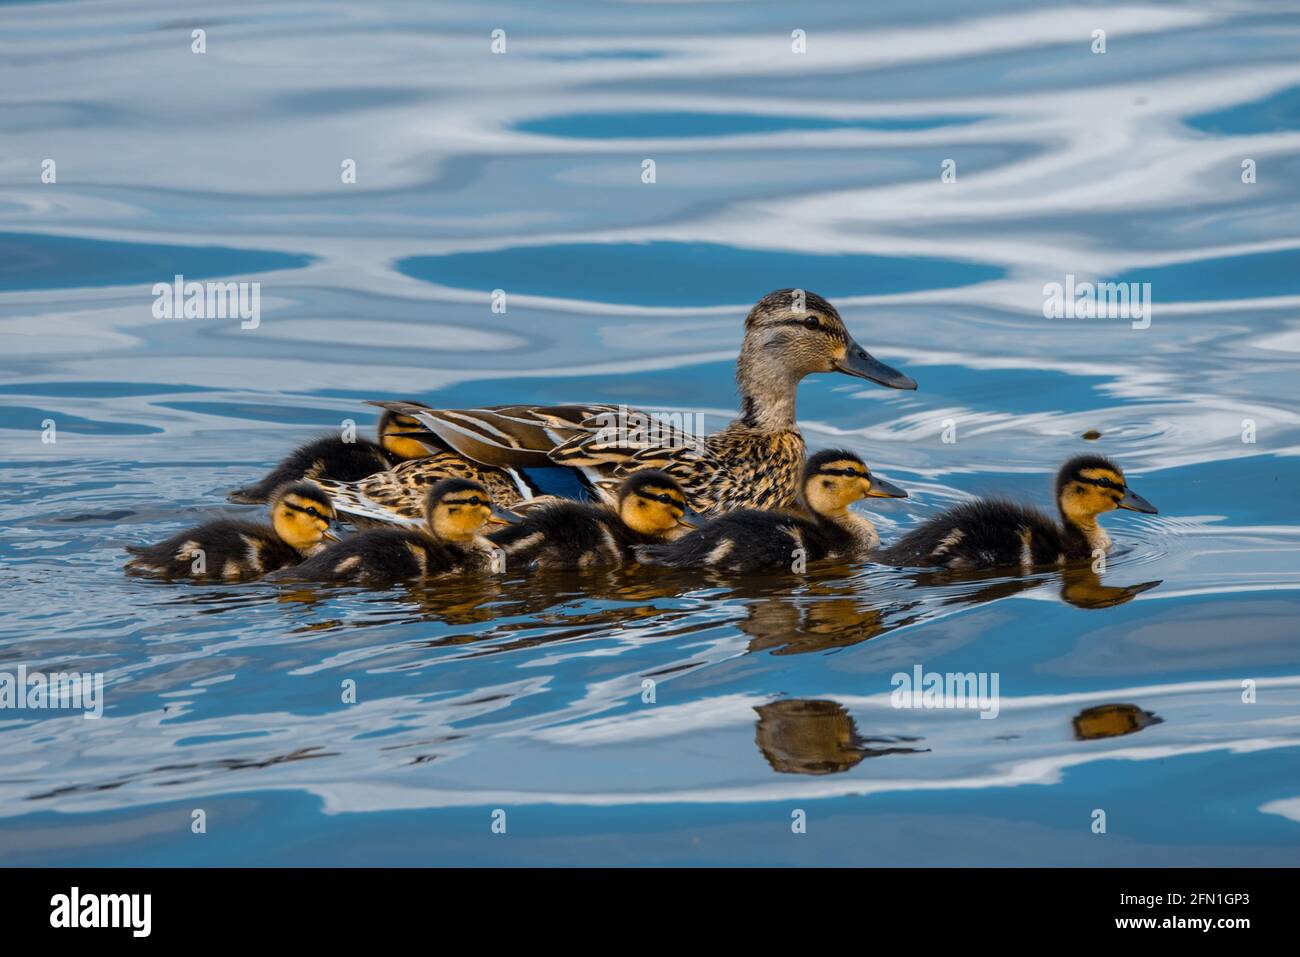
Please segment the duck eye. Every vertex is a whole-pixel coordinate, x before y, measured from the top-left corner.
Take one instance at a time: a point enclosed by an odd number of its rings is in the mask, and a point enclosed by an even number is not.
[[[816,316],[808,316],[803,323],[806,328],[812,330],[818,329],[820,324]]]

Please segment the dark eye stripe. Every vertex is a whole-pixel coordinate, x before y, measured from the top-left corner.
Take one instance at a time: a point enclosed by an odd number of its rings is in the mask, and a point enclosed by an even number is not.
[[[684,502],[666,493],[662,494],[654,494],[643,490],[637,492],[638,497],[648,500],[656,501],[671,506],[684,509]]]
[[[869,473],[847,468],[845,469],[838,469],[820,468],[816,474],[822,475],[867,478],[869,477]]]
[[[444,500],[445,504],[457,506],[462,505],[473,505],[475,506],[487,504],[480,498],[476,496],[472,498],[455,500],[450,499]]]
[[[796,326],[811,331],[818,331],[839,342],[846,342],[847,340],[845,332],[832,326],[825,325],[819,321],[815,329],[807,325],[807,316],[803,319],[788,319],[772,324],[778,326]]]

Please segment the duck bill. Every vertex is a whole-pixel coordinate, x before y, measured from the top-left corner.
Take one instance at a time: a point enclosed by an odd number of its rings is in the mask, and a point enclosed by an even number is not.
[[[341,541],[341,539],[337,534],[330,530],[327,530],[322,533],[322,538],[323,540],[336,543]]]
[[[905,490],[873,475],[870,480],[871,487],[867,494],[868,497],[907,498],[908,494]]]
[[[854,341],[850,339],[844,357],[834,363],[834,370],[845,374],[870,380],[886,387],[903,390],[917,390],[917,384],[915,380],[876,359]]]
[[[516,524],[523,520],[518,514],[496,507],[492,507],[487,523],[493,525],[507,525]]]
[[[697,528],[703,519],[698,513],[691,511],[683,514],[678,520],[678,526],[687,529],[693,529]]]
[[[1118,508],[1125,509],[1147,514],[1158,514],[1157,508],[1149,502],[1139,495],[1130,490],[1126,490],[1125,496],[1118,504]]]

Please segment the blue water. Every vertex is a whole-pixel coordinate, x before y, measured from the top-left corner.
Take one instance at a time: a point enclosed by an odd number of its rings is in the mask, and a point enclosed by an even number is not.
[[[0,4],[0,677],[18,669],[102,673],[105,714],[0,709],[0,864],[443,864],[1293,865],[1300,862],[1300,466],[1300,133],[1300,14],[1274,2],[1061,6],[1026,0],[896,6],[560,2],[537,7],[303,3],[212,7],[108,2]],[[411,398],[443,406],[601,401],[699,413],[717,429],[735,409],[732,365],[752,300],[785,285],[831,296],[862,345],[920,381],[913,394],[827,374],[802,383],[798,417],[811,448],[846,444],[912,496],[871,510],[885,540],[969,494],[1005,494],[1046,506],[1055,464],[1084,450],[1112,455],[1161,514],[1109,516],[1116,548],[1099,580],[1051,573],[952,580],[864,565],[739,580],[641,573],[484,577],[395,590],[169,585],[124,578],[123,550],[219,514],[256,514],[222,500],[307,437],[376,419],[366,399]],[[175,277],[261,283],[261,321],[154,319],[152,287]],[[1152,283],[1152,322],[1043,318],[1043,287],[1067,278]],[[998,675],[999,714],[891,707],[892,675],[922,670]],[[1077,735],[1108,704],[1155,715],[1121,736]],[[207,53],[190,52],[193,28],[207,28]],[[807,31],[808,53],[789,52],[794,28]],[[494,28],[508,31],[507,53],[489,51]]]

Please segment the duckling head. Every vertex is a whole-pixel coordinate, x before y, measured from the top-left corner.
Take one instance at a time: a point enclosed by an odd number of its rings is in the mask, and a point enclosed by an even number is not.
[[[842,517],[852,503],[867,497],[906,498],[908,493],[882,478],[872,475],[860,456],[848,450],[831,449],[819,452],[809,458],[805,466],[803,484],[803,496],[808,507],[817,515],[829,518]]]
[[[793,422],[793,395],[798,382],[808,374],[833,371],[867,379],[891,388],[914,390],[918,386],[913,379],[875,359],[852,338],[837,311],[828,301],[815,293],[792,289],[781,289],[768,294],[758,301],[745,319],[745,337],[737,367],[737,378],[744,401],[743,418],[759,418],[770,408],[789,404],[788,417]]]
[[[688,507],[685,496],[678,483],[666,473],[656,470],[643,470],[635,473],[620,485],[618,500],[618,513],[624,524],[638,533],[658,537],[673,537],[673,533],[690,529],[694,526],[684,518]]]
[[[1157,508],[1128,488],[1123,472],[1115,463],[1099,455],[1084,455],[1069,460],[1058,472],[1056,483],[1056,497],[1062,516],[1073,525],[1087,529],[1095,526],[1097,515],[1117,509],[1126,509],[1149,514],[1157,514]]]
[[[390,454],[400,459],[422,458],[431,454],[430,449],[418,440],[402,433],[411,433],[428,432],[425,426],[412,417],[385,409],[378,422],[377,431],[381,446]]]
[[[465,544],[481,535],[484,524],[508,524],[512,519],[494,507],[489,493],[482,484],[468,479],[448,478],[436,483],[429,492],[426,509],[426,518],[429,529],[435,537],[449,542]]]
[[[295,481],[282,486],[272,494],[270,508],[273,528],[280,539],[299,552],[307,552],[320,544],[323,539],[337,542],[337,538],[330,530],[330,523],[335,519],[335,512],[329,497],[321,488],[308,481]]]

